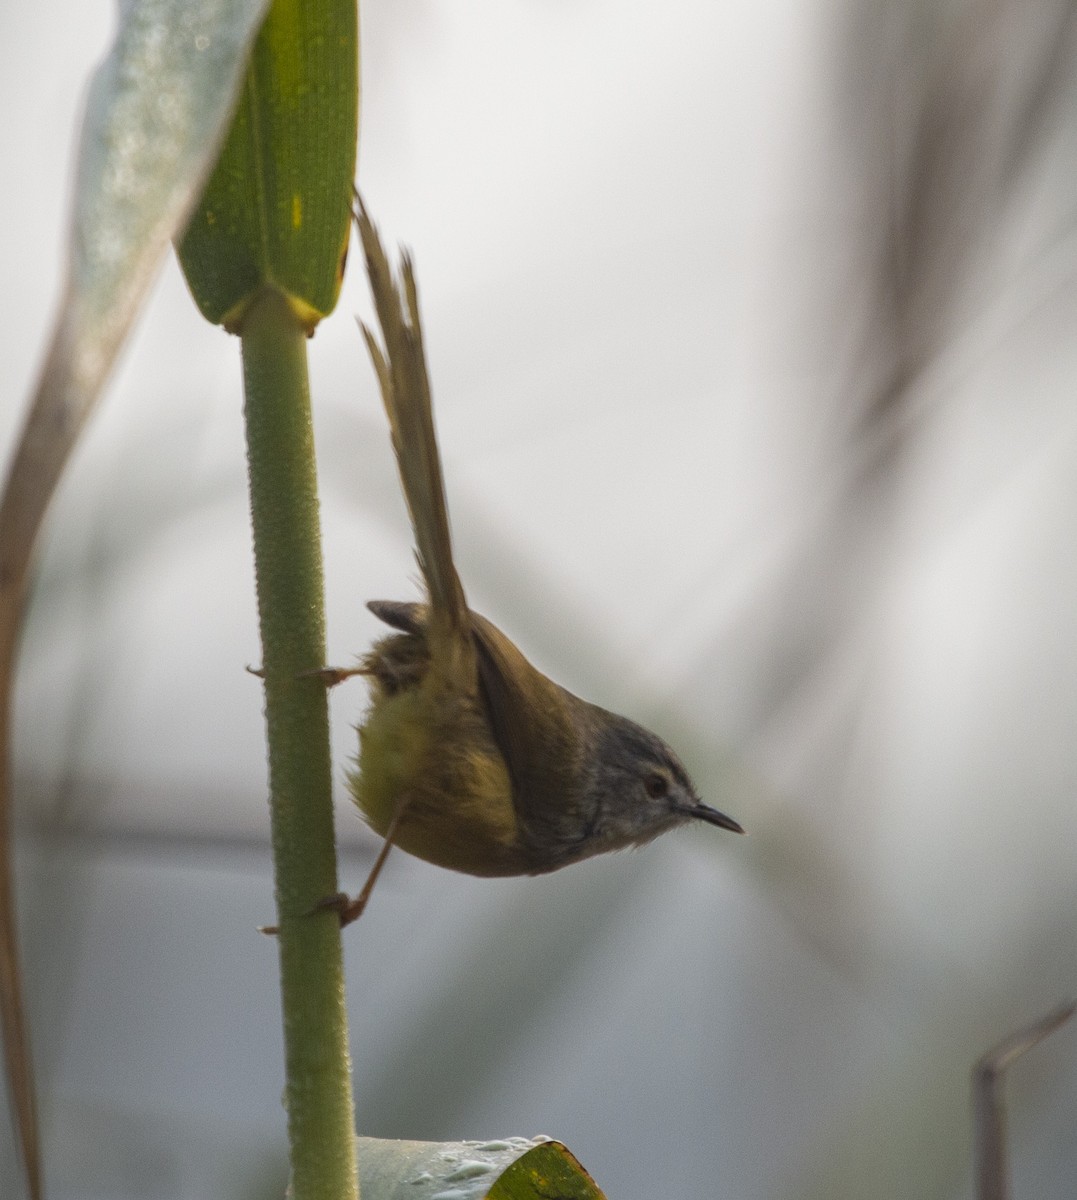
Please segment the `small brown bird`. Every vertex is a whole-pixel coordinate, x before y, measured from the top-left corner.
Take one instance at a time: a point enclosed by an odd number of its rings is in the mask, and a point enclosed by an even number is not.
[[[641,726],[575,696],[538,671],[498,628],[469,609],[454,565],[412,262],[404,253],[399,287],[374,228],[360,200],[356,216],[385,349],[366,326],[362,327],[378,378],[415,536],[417,557],[427,592],[427,603],[372,601],[368,608],[397,632],[376,643],[355,671],[372,678],[371,704],[360,731],[360,762],[348,781],[359,809],[387,843],[362,896],[341,910],[344,921],[358,916],[391,843],[433,864],[482,877],[546,873],[594,855],[648,842],[660,833],[696,819],[741,833],[738,822],[701,802],[681,761],[660,738]],[[351,672],[328,673],[336,680]]]

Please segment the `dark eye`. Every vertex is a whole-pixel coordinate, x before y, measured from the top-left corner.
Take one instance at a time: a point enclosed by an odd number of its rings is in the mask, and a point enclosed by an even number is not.
[[[644,780],[644,786],[647,793],[650,797],[656,799],[664,797],[668,794],[669,786],[668,781],[665,776],[655,773],[646,776]]]

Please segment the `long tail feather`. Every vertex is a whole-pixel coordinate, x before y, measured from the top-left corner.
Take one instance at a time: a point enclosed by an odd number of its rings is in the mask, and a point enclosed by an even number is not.
[[[384,351],[369,328],[360,324],[379,380],[403,487],[414,530],[420,568],[425,579],[434,616],[446,619],[451,627],[461,631],[469,627],[466,599],[453,562],[447,505],[433,419],[430,386],[426,367],[417,290],[412,262],[406,251],[401,256],[402,295],[376,230],[357,195],[357,222],[379,323],[384,341]]]

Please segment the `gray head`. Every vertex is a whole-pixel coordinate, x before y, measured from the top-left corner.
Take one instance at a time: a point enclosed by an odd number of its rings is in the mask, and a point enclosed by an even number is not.
[[[682,762],[657,735],[627,719],[611,713],[603,713],[605,719],[595,724],[599,730],[591,761],[592,768],[588,789],[594,812],[593,836],[599,844],[595,851],[642,844],[665,831],[692,820],[700,820],[739,833],[745,832],[738,822],[701,802]]]

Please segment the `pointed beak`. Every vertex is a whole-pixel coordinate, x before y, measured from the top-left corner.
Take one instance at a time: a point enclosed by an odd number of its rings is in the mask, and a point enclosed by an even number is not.
[[[746,832],[738,822],[723,813],[700,802],[694,804],[681,806],[678,811],[686,816],[698,819],[719,827],[741,834]]]

